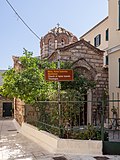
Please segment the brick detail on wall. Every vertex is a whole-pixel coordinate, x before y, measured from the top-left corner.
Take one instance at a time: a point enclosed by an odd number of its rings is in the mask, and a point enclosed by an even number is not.
[[[73,43],[73,46],[71,47],[61,49],[60,53],[61,61],[67,61],[65,60],[71,61],[74,65],[73,64],[73,69],[76,69],[80,71],[80,73],[84,74],[84,76],[91,80],[93,80],[96,82],[96,86],[95,89],[92,90],[92,95],[91,100],[95,101],[103,98],[104,93],[107,88],[108,91],[108,69],[104,68],[103,67],[103,53],[100,51],[95,51],[95,49],[90,48],[91,46],[89,48],[89,43],[87,47],[85,44],[86,44],[86,41],[84,45],[83,43],[79,43],[75,45]],[[56,61],[57,59],[57,52],[55,53],[49,57],[49,61]],[[95,109],[96,110],[98,106],[96,103],[93,103],[92,106],[92,112],[93,114]]]

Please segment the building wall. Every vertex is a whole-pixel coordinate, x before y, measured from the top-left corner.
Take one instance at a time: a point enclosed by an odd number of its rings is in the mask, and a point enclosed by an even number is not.
[[[119,26],[119,7],[118,0],[110,0],[108,1],[109,15],[109,20],[110,36],[110,40],[108,46],[109,63],[109,91],[110,99],[114,99],[112,98],[118,99],[117,95],[120,94],[120,88],[118,88],[119,84],[118,85],[119,79],[119,64],[118,60],[120,57],[120,30],[118,30]],[[114,93],[114,98],[113,96]]]
[[[105,51],[103,57],[103,66],[107,67],[105,66],[107,66],[106,61],[106,56],[108,55],[107,52],[109,39],[107,42],[106,39],[106,31],[108,28],[108,39],[109,37],[109,29],[110,31],[108,23],[109,19],[107,16],[106,18],[101,21],[101,22],[96,25],[82,36],[79,38],[81,39],[83,38],[84,39],[88,42],[94,46],[95,40],[94,40],[96,36],[98,36],[100,33],[101,37],[101,44],[98,46],[96,47],[98,48]]]
[[[119,71],[120,73],[119,68],[119,64],[120,52],[118,51],[116,52],[113,53],[115,54],[111,54],[110,57],[110,64],[112,65],[109,65],[109,74],[110,72],[109,77],[109,86],[110,90],[109,88],[110,93],[109,91],[110,96],[112,96],[112,93],[120,93],[120,88],[118,88],[119,86]],[[115,98],[117,98],[116,95]]]
[[[119,28],[119,23],[118,25],[119,21],[119,7],[118,0],[110,0],[108,1],[108,5],[109,13],[108,11],[109,15],[109,22],[110,34],[109,49],[110,49],[119,45],[120,45],[120,30],[118,30]]]
[[[108,17],[106,17],[106,18],[90,30],[87,32],[82,36],[79,38],[82,38],[89,42],[94,46],[94,38],[99,34],[101,34],[101,43],[97,48],[101,49],[102,50],[106,50],[108,47],[108,41],[106,41],[106,31],[108,28]]]
[[[73,68],[75,68],[81,72],[79,73],[84,73],[84,76],[91,80],[95,81],[96,82],[96,86],[95,89],[93,89],[89,95],[89,91],[87,97],[90,101],[102,100],[103,96],[105,89],[108,89],[108,70],[104,68],[103,67],[103,53],[95,52],[94,49],[92,49],[80,42],[80,45],[78,42],[78,45],[74,45],[74,46],[65,50],[64,49],[60,51],[61,62],[65,60],[73,62],[74,64]],[[87,116],[87,123],[91,123],[91,119],[93,123],[94,121],[94,117],[96,116],[97,104],[93,103],[87,105],[87,109],[89,112]],[[56,54],[54,53],[49,59],[49,61],[56,61],[57,59],[57,52]],[[92,113],[92,115],[89,114]],[[82,41],[84,41],[83,39]]]
[[[120,102],[116,101],[116,100],[120,100],[120,93],[119,80],[120,82],[119,77],[120,72],[119,67],[119,65],[120,51],[117,51],[109,55],[109,65],[110,63],[109,68],[109,96],[110,100],[113,100],[113,102],[111,102],[109,103],[110,109],[110,115],[112,119],[113,117],[113,112],[112,114],[111,110],[113,107],[113,105],[116,109],[117,107],[117,116],[120,117]],[[116,102],[114,102],[115,99]]]
[[[97,53],[93,50],[83,44],[79,44],[65,51],[61,51],[60,55],[61,59],[68,60],[73,62],[77,61],[79,61],[74,64],[77,66],[79,66],[87,69],[89,71],[87,72],[86,72],[89,78],[94,80],[98,82],[97,87],[98,92],[97,94],[98,97],[102,96],[103,90],[105,88],[108,86],[108,70],[103,68],[103,53]],[[57,56],[55,57],[54,53],[53,56],[49,59],[50,61],[57,60]]]
[[[24,102],[19,99],[14,98],[14,117],[21,126],[22,124],[25,120],[25,106]]]

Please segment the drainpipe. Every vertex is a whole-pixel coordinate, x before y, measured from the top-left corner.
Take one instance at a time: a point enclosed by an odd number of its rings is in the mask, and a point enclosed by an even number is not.
[[[60,93],[61,85],[59,81],[58,82],[58,102],[59,116],[59,137],[62,138],[62,119],[61,106],[60,97]],[[57,54],[58,59],[56,60],[58,60],[58,64],[57,68],[60,69],[60,52],[58,49],[57,52],[58,56]]]

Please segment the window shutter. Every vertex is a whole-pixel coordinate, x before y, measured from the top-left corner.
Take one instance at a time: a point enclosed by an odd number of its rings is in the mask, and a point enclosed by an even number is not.
[[[101,34],[99,34],[99,46],[101,43]]]
[[[106,59],[105,63],[107,66],[109,62],[108,61],[108,56],[107,54],[105,61]]]
[[[107,29],[106,32],[106,41],[110,40],[109,39],[109,29]]]
[[[101,34],[98,34],[94,39],[94,46],[97,47],[101,44]]]
[[[96,48],[96,36],[94,39],[94,45]]]

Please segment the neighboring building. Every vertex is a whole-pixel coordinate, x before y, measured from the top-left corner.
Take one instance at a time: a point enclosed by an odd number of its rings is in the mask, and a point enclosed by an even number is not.
[[[106,51],[107,56],[106,61],[107,66],[108,64],[109,74],[109,95],[110,99],[120,99],[120,0],[109,0],[108,3],[108,17],[106,18],[94,27],[89,31],[82,36],[81,37],[95,45],[96,47]],[[114,103],[109,106],[115,106],[119,108],[119,103]],[[120,112],[120,109],[119,110]],[[119,114],[120,116],[120,113]]]
[[[91,44],[96,47],[103,50],[107,50],[108,48],[109,33],[108,35],[109,31],[108,24],[108,17],[107,17],[99,23],[83,35],[79,38],[82,39],[82,38],[84,39]]]
[[[6,98],[1,95],[0,96],[0,118],[5,117],[12,117],[13,115],[13,101]],[[0,70],[0,86],[2,86],[3,82],[2,74],[7,70]]]
[[[109,35],[110,37],[108,47],[108,51],[107,49],[109,60],[109,93],[111,98],[113,98],[112,95],[113,92],[114,94],[114,99],[118,99],[118,92],[120,95],[120,1],[118,0],[110,0],[108,1],[109,15],[109,28],[110,32]]]
[[[107,16],[106,18],[101,21],[101,22],[96,25],[91,29],[79,38],[82,39],[82,38],[84,39],[91,44],[97,48],[98,48],[105,51],[104,53],[103,66],[106,67],[107,67],[108,63],[108,56],[107,51],[108,47],[109,35],[108,20],[109,19]]]

